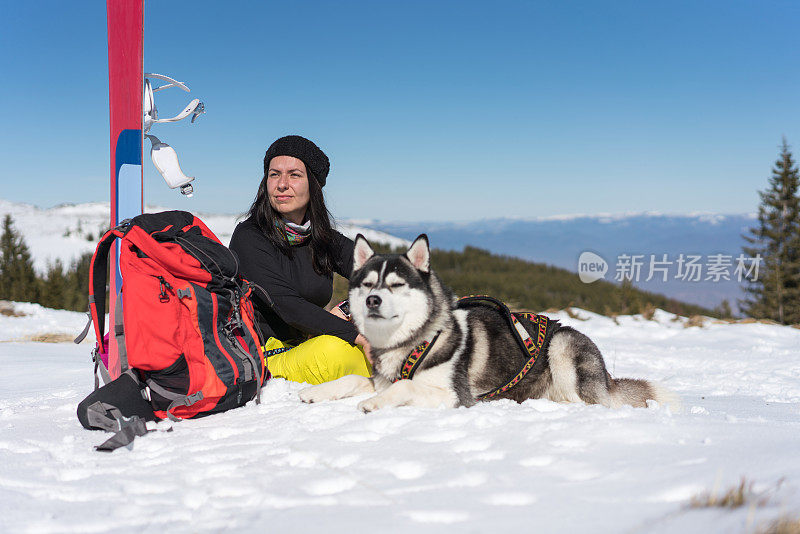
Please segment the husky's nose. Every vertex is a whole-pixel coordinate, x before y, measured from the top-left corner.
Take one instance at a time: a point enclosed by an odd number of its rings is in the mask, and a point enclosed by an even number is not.
[[[367,308],[370,309],[374,309],[378,308],[381,304],[382,301],[380,297],[376,295],[369,295],[366,300]]]

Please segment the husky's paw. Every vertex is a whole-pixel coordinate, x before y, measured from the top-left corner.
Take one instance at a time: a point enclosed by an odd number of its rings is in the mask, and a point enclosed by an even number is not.
[[[334,400],[336,397],[330,394],[329,388],[324,387],[324,383],[323,385],[316,385],[305,388],[298,393],[299,398],[306,403],[312,403],[330,400]]]
[[[302,401],[309,403],[334,400],[350,397],[364,393],[375,392],[373,383],[371,379],[358,375],[347,375],[336,380],[308,387],[299,392],[299,396]]]
[[[366,413],[372,412],[380,409],[386,406],[386,404],[380,396],[378,395],[365,400],[360,402],[357,406],[358,409],[363,412]]]

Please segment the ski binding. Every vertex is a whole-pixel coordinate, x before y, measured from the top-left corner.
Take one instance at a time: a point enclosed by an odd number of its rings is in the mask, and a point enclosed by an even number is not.
[[[191,123],[195,122],[198,117],[205,112],[204,105],[199,99],[194,99],[180,112],[172,117],[159,119],[155,99],[155,93],[161,90],[176,87],[186,92],[191,90],[183,83],[164,75],[153,73],[145,73],[144,84],[143,113],[143,134],[151,141],[151,158],[156,168],[170,188],[180,188],[181,193],[189,197],[193,195],[193,186],[189,183],[195,178],[186,176],[180,168],[177,154],[171,146],[148,133],[154,124],[176,122],[191,116]],[[168,82],[160,86],[153,87],[150,78]]]

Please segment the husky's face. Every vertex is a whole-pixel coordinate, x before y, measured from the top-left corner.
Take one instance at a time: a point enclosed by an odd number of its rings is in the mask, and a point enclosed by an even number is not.
[[[421,327],[429,317],[431,304],[429,296],[430,252],[427,237],[423,234],[416,239],[405,255],[376,255],[366,239],[361,234],[355,240],[353,275],[351,276],[349,297],[352,317],[356,326],[375,348],[387,348],[401,343]]]

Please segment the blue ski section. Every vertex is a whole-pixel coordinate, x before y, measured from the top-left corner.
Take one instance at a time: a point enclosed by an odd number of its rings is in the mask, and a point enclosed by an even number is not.
[[[132,218],[142,213],[142,130],[125,129],[121,132],[117,140],[115,157],[116,187],[115,195],[116,211],[116,217],[115,226],[126,219]],[[122,279],[119,264],[120,242],[118,239],[116,243],[117,251],[117,263],[115,271],[116,285],[117,290],[122,287]]]

